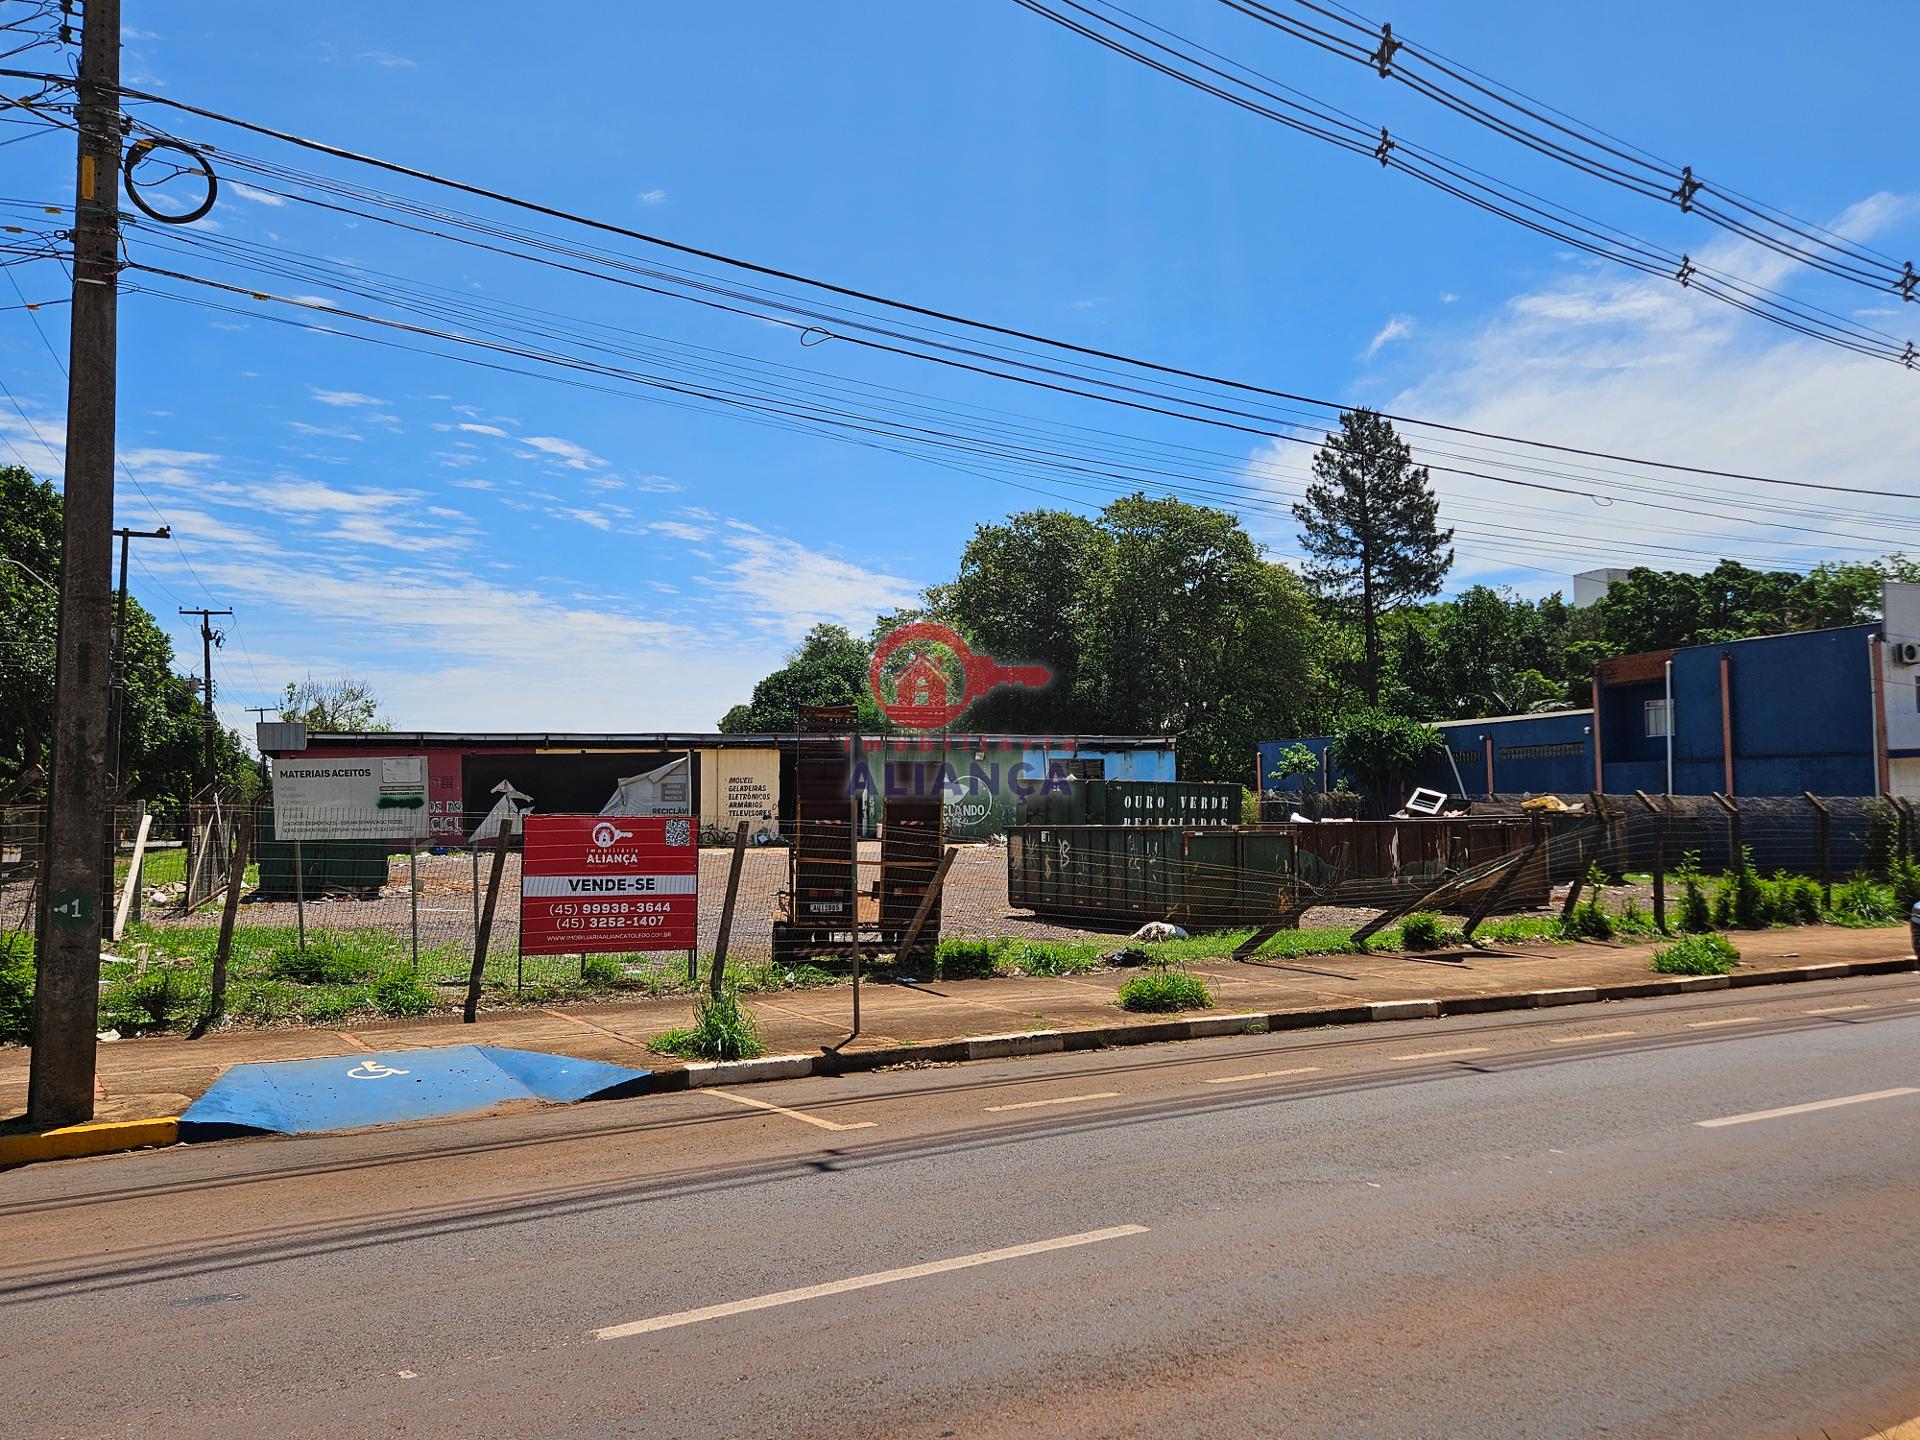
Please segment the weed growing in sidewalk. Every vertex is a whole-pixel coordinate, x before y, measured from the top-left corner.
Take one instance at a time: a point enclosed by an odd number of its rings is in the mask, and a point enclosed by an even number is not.
[[[1400,924],[1400,948],[1409,951],[1423,951],[1437,949],[1451,938],[1451,930],[1439,915],[1431,913],[1417,913],[1405,917]]]
[[[1607,940],[1613,938],[1615,931],[1613,920],[1603,901],[1608,879],[1596,862],[1589,866],[1585,882],[1585,897],[1566,916],[1560,927],[1562,937],[1571,940]]]
[[[1669,974],[1710,975],[1726,974],[1739,963],[1739,951],[1727,938],[1714,932],[1688,934],[1673,944],[1656,949],[1650,962],[1652,971]]]
[[[1212,1003],[1210,994],[1199,977],[1166,963],[1160,963],[1144,973],[1132,976],[1119,987],[1117,1001],[1121,1008],[1135,1012],[1162,1013],[1209,1008]]]
[[[737,991],[729,985],[718,997],[705,993],[697,1000],[694,1023],[691,1028],[675,1028],[654,1036],[648,1046],[657,1052],[710,1061],[729,1061],[755,1058],[765,1053],[753,1015],[740,1003]]]

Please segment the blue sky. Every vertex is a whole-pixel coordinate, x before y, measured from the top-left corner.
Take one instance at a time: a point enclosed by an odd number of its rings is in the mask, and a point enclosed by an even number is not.
[[[1221,374],[1505,431],[1725,468],[1910,489],[1920,468],[1920,376],[1791,336],[1672,286],[1613,269],[1100,51],[1011,4],[597,5],[559,11],[449,4],[288,6],[127,0],[126,83],[686,241],[970,315]],[[135,293],[122,304],[122,523],[171,522],[182,543],[143,547],[133,589],[164,620],[180,605],[232,605],[239,617],[216,667],[230,721],[301,674],[366,676],[407,729],[706,728],[816,619],[856,626],[948,576],[973,526],[1061,495],[744,419],[528,378]],[[1669,157],[1900,257],[1920,252],[1920,184],[1914,177],[1903,6],[1688,5],[1422,7],[1392,16],[1396,30]],[[895,360],[446,244],[279,199],[224,174],[220,204],[196,231],[128,237],[135,259],[240,280],[228,242],[248,243],[645,333],[651,345],[694,346],[994,412],[1009,423],[1096,427],[1205,450],[1207,467],[1270,498],[1243,508],[1249,529],[1279,556],[1291,555],[1300,447],[1202,433]],[[1577,568],[1644,561],[1698,567],[1719,553],[1796,566],[1911,546],[1913,516],[1896,501],[1817,502],[1722,481],[1660,485],[1694,515],[1447,479],[1438,488],[1462,534],[1456,583],[1490,580],[1540,594]],[[1807,276],[1688,217],[1543,164],[1408,93],[1203,0],[1137,0],[1131,7],[1344,108],[1676,249],[1907,335],[1920,308]],[[1,453],[56,475],[65,383],[12,290],[0,285],[0,374],[29,417],[0,406]],[[0,195],[58,202],[71,182],[68,140],[44,135],[0,148]],[[143,107],[179,134],[424,196],[431,193]],[[45,262],[8,271],[33,301],[64,293],[62,272]],[[65,310],[34,316],[64,358]],[[337,293],[267,277],[276,293]]]

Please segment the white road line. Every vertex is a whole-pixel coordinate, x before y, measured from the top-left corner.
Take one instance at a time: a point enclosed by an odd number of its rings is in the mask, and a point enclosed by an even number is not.
[[[1388,1057],[1395,1061],[1410,1061],[1461,1056],[1486,1052],[1491,1047],[1477,1046],[1416,1053]]]
[[[1803,1012],[1809,1015],[1824,1015],[1850,1012],[1870,1009],[1874,1007],[1867,1003],[1852,1004],[1814,1008]]]
[[[598,1340],[613,1340],[867,1288],[1146,1233],[1146,1226],[1128,1224],[827,1282],[601,1328],[590,1332]]]
[[[1753,1016],[1732,1017],[1691,1022],[1686,1022],[1687,1028],[1712,1028],[1750,1023],[1756,1023],[1763,1017]]]
[[[1201,1083],[1218,1084],[1231,1083],[1311,1073],[1317,1073],[1320,1067],[1298,1067],[1287,1069],[1249,1073],[1202,1079]]]
[[[984,1108],[989,1112],[1002,1112],[1028,1109],[1107,1098],[1115,1098],[1121,1092],[1091,1092],[1082,1094],[989,1106]]]
[[[1548,1043],[1556,1044],[1577,1043],[1582,1042],[1634,1036],[1637,1032],[1630,1030],[1615,1030],[1617,1031],[1585,1033],[1561,1037],[1549,1038]]]
[[[774,1113],[831,1131],[846,1131],[873,1127],[876,1122],[868,1121],[844,1123],[829,1120],[765,1101],[719,1089],[701,1089],[698,1093],[717,1097],[742,1105]]]
[[[1868,1102],[1920,1094],[1920,1087],[1901,1087],[1890,1089],[1693,1122],[1700,1128],[1716,1128],[1796,1115]]]

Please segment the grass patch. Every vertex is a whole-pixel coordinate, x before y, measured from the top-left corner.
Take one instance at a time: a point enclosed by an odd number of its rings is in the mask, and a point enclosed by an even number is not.
[[[736,991],[729,986],[717,997],[704,993],[697,1002],[694,1026],[671,1029],[653,1037],[648,1046],[656,1052],[709,1061],[728,1061],[754,1058],[765,1053],[754,1017],[740,1002]]]
[[[935,954],[942,975],[947,978],[983,978],[996,975],[1022,975],[1046,977],[1080,974],[1101,968],[1108,947],[1092,942],[1035,941],[1005,937],[991,940],[957,938],[941,940]],[[1166,942],[1172,945],[1193,942]]]
[[[1717,975],[1729,973],[1739,963],[1739,951],[1727,938],[1715,933],[1688,934],[1672,944],[1655,949],[1650,968],[1658,973],[1697,975]]]
[[[1164,962],[1143,973],[1132,976],[1119,986],[1116,1002],[1127,1011],[1146,1013],[1166,1013],[1208,1008],[1212,1003],[1210,994],[1199,977]]]
[[[1436,913],[1416,913],[1403,918],[1399,928],[1400,949],[1410,951],[1426,951],[1440,948],[1456,932]]]
[[[25,1043],[31,1035],[35,968],[33,936],[26,932],[0,933],[0,1043]]]

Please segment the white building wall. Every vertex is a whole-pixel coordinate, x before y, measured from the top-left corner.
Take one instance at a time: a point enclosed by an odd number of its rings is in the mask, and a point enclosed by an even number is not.
[[[1882,679],[1884,705],[1883,732],[1890,757],[1890,777],[1893,794],[1920,800],[1920,663],[1903,663],[1900,658],[1902,644],[1920,644],[1920,585],[1888,582],[1883,586]]]

